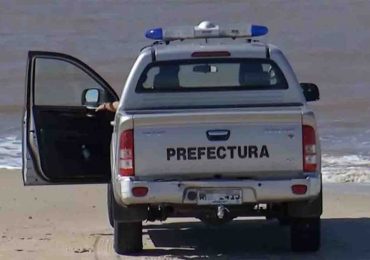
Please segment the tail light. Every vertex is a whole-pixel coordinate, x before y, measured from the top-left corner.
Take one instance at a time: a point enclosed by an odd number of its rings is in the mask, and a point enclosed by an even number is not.
[[[134,140],[133,131],[131,128],[130,130],[126,130],[122,132],[120,136],[119,157],[119,174],[122,176],[133,176],[135,175],[134,168]]]
[[[307,125],[303,125],[303,168],[304,172],[311,172],[316,171],[317,164],[316,143],[315,131],[313,127]]]

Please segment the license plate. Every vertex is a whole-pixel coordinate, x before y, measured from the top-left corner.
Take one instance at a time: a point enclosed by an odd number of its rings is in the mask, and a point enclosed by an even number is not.
[[[242,194],[241,190],[235,189],[225,190],[209,189],[205,189],[207,190],[202,190],[198,191],[198,197],[197,201],[198,205],[221,205],[219,204],[226,205],[237,205],[242,203]]]

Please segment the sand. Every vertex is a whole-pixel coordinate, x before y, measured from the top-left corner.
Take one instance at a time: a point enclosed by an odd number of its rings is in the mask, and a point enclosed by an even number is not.
[[[157,223],[146,223],[144,230],[144,250],[142,254],[134,256],[117,256],[112,249],[113,231],[107,220],[106,197],[106,185],[100,185],[23,187],[20,171],[0,170],[0,259],[166,259],[170,258],[181,259],[214,258],[231,259],[318,259],[370,259],[370,189],[370,185],[360,184],[324,184],[324,212],[322,224],[322,248],[318,253],[302,254],[294,254],[289,251],[289,229],[278,225],[275,221],[265,221],[261,219],[241,219],[220,228],[208,228],[194,219],[170,219],[163,224]]]

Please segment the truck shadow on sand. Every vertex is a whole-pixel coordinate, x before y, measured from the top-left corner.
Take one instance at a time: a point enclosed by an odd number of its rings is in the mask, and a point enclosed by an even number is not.
[[[280,226],[276,221],[254,220],[238,220],[226,225],[218,227],[208,227],[199,222],[190,222],[172,223],[160,225],[146,225],[144,231],[149,235],[156,249],[147,249],[142,252],[141,256],[157,256],[162,255],[171,256],[182,259],[207,258],[244,257],[261,257],[266,258],[277,256],[284,256],[284,258],[301,259],[326,259],[330,258],[345,259],[370,259],[370,248],[369,244],[370,234],[370,218],[343,218],[339,219],[322,219],[322,246],[320,251],[315,253],[301,254],[297,254],[290,252],[290,237],[289,228]]]

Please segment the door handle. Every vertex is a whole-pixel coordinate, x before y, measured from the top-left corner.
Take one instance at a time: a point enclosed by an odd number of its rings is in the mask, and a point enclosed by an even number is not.
[[[218,129],[214,129],[216,130],[208,130],[206,133],[207,137],[209,141],[225,141],[229,139],[230,135],[230,130]]]
[[[89,113],[88,114],[87,112],[86,117],[93,118],[95,117],[95,114]]]

